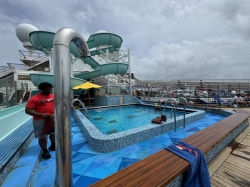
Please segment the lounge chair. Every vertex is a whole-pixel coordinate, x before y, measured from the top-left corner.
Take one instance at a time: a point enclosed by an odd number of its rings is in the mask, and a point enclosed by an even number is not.
[[[222,105],[231,106],[233,103],[233,101],[229,100],[221,100],[219,95],[213,95],[214,101],[216,103],[220,105]]]
[[[220,90],[220,96],[224,98],[225,98],[229,97],[225,90]]]

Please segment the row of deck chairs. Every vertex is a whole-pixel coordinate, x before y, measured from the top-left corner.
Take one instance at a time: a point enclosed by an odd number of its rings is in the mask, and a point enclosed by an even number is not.
[[[219,91],[220,93],[220,97],[224,98],[233,97],[235,96],[230,93],[231,94],[227,94],[225,90],[221,90]]]
[[[217,91],[212,89],[207,89],[207,91],[208,95],[197,95],[198,99],[199,97],[203,97],[207,98],[205,97],[213,98],[213,100],[208,103],[212,104],[217,104],[225,106],[233,106],[234,98],[234,96],[230,94],[227,94],[225,90],[221,90]],[[221,99],[222,98],[224,99]]]
[[[234,101],[234,99],[222,100],[221,99],[219,95],[213,95],[214,101],[214,103],[225,106],[232,106]]]
[[[210,95],[214,95],[210,93],[215,93],[213,94],[218,95],[222,98],[232,98],[235,96],[230,93],[228,93],[224,90],[223,90],[215,91],[217,90],[208,89],[209,96]]]

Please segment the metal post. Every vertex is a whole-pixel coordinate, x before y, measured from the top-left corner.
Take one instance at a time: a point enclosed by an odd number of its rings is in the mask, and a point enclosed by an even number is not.
[[[55,186],[60,187],[73,187],[72,174],[72,166],[71,137],[72,139],[70,120],[70,111],[71,107],[70,100],[70,78],[71,70],[70,53],[69,46],[71,41],[73,41],[78,49],[81,56],[85,57],[89,55],[89,50],[87,45],[83,37],[76,31],[70,28],[63,28],[58,30],[54,37],[53,46],[54,50],[53,51],[54,75],[54,86],[55,102],[54,101],[55,108],[55,125],[56,147],[56,179]]]
[[[248,94],[250,90],[250,84],[248,79]]]
[[[7,78],[5,78],[6,86],[6,104],[8,108],[9,106],[9,97],[8,84]]]
[[[187,105],[184,105],[184,112],[183,110],[184,114],[184,120],[183,118],[184,122],[183,128],[185,128],[185,106]]]
[[[130,91],[130,95],[132,95],[131,82],[131,73],[130,60],[130,49],[128,49],[128,58],[129,72],[129,83]]]
[[[17,96],[18,98],[17,91],[17,82],[16,80],[14,84],[15,88],[15,105],[17,105],[18,100]]]
[[[174,118],[175,132],[177,131],[176,117],[176,112],[177,104],[175,102],[174,107]]]
[[[33,57],[33,47],[28,47],[29,53],[29,57]]]
[[[54,73],[53,60],[50,55],[49,58],[49,70],[51,74],[55,74]],[[51,52],[53,55],[53,48],[51,48]]]
[[[110,91],[109,88],[110,90],[109,86],[110,82],[109,77],[109,75],[107,75],[107,80],[108,78],[107,83],[107,95],[109,96]],[[109,60],[109,51],[110,50],[106,49],[106,64]]]
[[[29,85],[30,84],[26,83],[26,92],[28,92],[28,89]]]
[[[28,83],[24,83],[26,84],[26,89],[25,94],[26,98],[25,103],[28,99]]]
[[[71,77],[73,77],[73,63],[72,62],[75,61],[75,58],[73,54],[70,54],[70,57],[71,61],[70,60],[71,64],[70,62],[71,66]]]
[[[20,97],[19,103],[22,103],[20,101],[24,100],[23,99],[24,87],[24,85],[22,81],[21,84],[21,91],[20,95],[19,93]]]
[[[144,103],[146,100],[145,100],[146,95],[145,95],[145,91],[143,90],[143,93],[144,93]],[[143,88],[144,89],[144,88]]]
[[[146,85],[148,86],[148,104],[150,101],[150,84]]]
[[[208,83],[207,90],[207,106],[208,108],[209,100],[209,94],[210,96],[208,89],[209,87],[210,89],[210,83]]]

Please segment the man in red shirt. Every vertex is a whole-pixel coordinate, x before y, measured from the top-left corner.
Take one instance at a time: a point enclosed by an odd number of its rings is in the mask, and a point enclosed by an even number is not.
[[[26,105],[25,112],[25,113],[30,115],[33,116],[33,124],[35,137],[38,138],[38,142],[43,151],[42,156],[44,159],[48,159],[52,157],[51,156],[47,148],[47,135],[49,134],[42,134],[43,128],[44,128],[45,120],[50,118],[54,119],[54,96],[55,95],[51,94],[52,86],[51,84],[47,82],[42,82],[44,83],[40,83],[38,87],[40,91],[40,93],[35,95],[29,99]],[[50,133],[51,146],[48,148],[53,151],[55,150],[55,137],[54,133]]]

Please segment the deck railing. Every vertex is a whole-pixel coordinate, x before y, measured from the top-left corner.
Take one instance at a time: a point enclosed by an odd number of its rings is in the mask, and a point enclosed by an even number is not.
[[[27,93],[28,95],[29,86],[28,88],[28,83],[26,83],[15,81],[13,75],[12,76],[4,78],[5,79],[0,79],[0,109],[8,107],[13,106],[26,102],[28,98]]]

